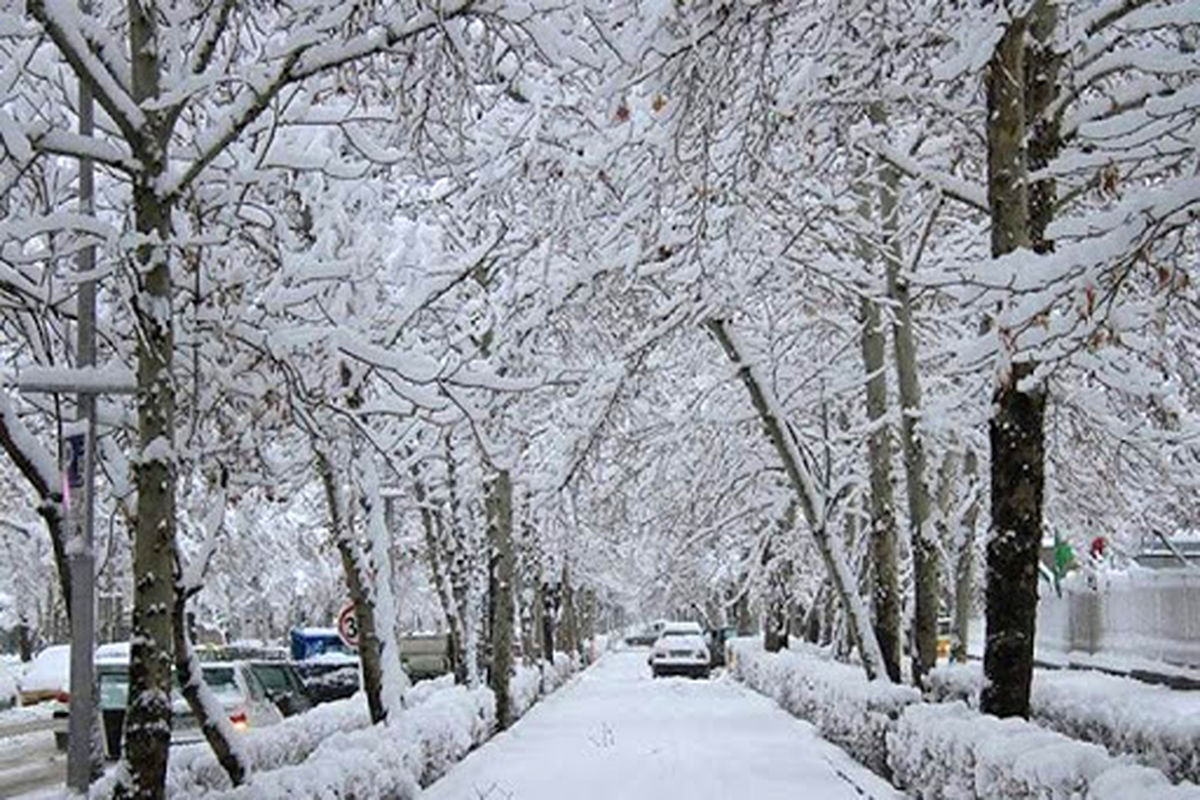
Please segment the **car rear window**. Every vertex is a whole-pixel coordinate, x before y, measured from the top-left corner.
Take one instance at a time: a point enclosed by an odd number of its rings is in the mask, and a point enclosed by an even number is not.
[[[280,666],[257,664],[252,669],[253,674],[257,677],[268,691],[286,691],[292,689],[285,668]]]
[[[236,683],[232,667],[209,667],[205,666],[202,671],[205,682],[211,689],[219,701],[237,701],[241,699],[241,694]]]

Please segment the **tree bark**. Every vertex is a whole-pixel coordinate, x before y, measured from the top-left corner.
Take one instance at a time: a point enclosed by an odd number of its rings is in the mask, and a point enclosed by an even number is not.
[[[980,698],[983,712],[995,715],[1028,717],[1037,599],[1037,564],[1040,545],[1044,453],[1043,436],[1044,390],[1022,386],[1020,381],[1033,375],[1033,363],[1012,363],[999,377],[993,397],[995,411],[990,421],[992,525],[987,548],[987,624],[984,670],[988,682]],[[1011,19],[990,60],[986,80],[988,112],[988,195],[991,218],[991,248],[995,257],[1032,245],[1027,187],[1026,39],[1029,29],[1025,17]]]
[[[769,386],[762,381],[753,367],[747,361],[723,320],[709,319],[704,324],[721,345],[727,356],[736,367],[767,434],[783,463],[839,601],[845,612],[854,642],[861,654],[864,668],[870,680],[886,675],[883,659],[868,620],[866,608],[858,594],[841,541],[829,535],[823,497],[818,492],[812,476],[803,462],[799,447],[775,399],[768,394]]]
[[[358,629],[358,651],[361,663],[364,690],[366,694],[372,723],[377,724],[387,719],[387,708],[383,701],[383,687],[380,642],[375,627],[376,623],[374,603],[369,591],[369,585],[361,550],[352,533],[353,522],[345,512],[346,508],[331,458],[318,447],[314,447],[318,472],[323,485],[332,535],[340,557],[350,599],[354,606],[355,621]]]
[[[134,466],[137,497],[133,552],[134,597],[132,613],[129,698],[125,724],[128,785],[119,787],[119,792],[140,800],[163,798],[171,724],[172,654],[174,643],[172,611],[174,607],[173,552],[176,531],[174,431],[175,427],[175,387],[172,370],[173,352],[172,288],[168,244],[171,233],[172,203],[159,189],[166,173],[169,132],[165,110],[146,110],[147,121],[138,140],[130,143],[142,168],[133,177],[134,226],[142,241],[135,250],[137,290],[135,295],[138,441],[141,454]],[[155,6],[132,2],[128,7],[133,100],[141,105],[159,96],[158,30]]]
[[[779,551],[786,549],[775,542],[769,542],[763,551],[762,563],[765,573],[766,591],[764,601],[764,649],[768,652],[777,652],[788,647],[790,598],[789,591],[792,574],[792,565],[789,557]],[[782,519],[777,522],[775,536],[780,540],[795,527],[796,504],[793,500],[789,505]]]
[[[894,682],[900,681],[901,640],[900,635],[901,603],[897,561],[896,525],[891,473],[891,430],[884,418],[887,412],[887,384],[885,372],[885,337],[878,303],[865,292],[860,302],[862,322],[861,350],[867,379],[866,388],[867,415],[870,432],[867,442],[870,495],[870,554],[874,578],[871,591],[874,631],[888,677]],[[863,256],[869,255],[869,248],[864,248]],[[869,219],[869,209],[864,216]]]
[[[885,371],[886,338],[878,302],[873,295],[872,286],[864,289],[860,302],[862,333],[860,342],[866,380],[866,408],[870,432],[867,442],[870,495],[870,557],[874,580],[871,589],[873,628],[889,679],[900,682],[900,663],[902,655],[901,628],[901,600],[897,554],[895,507],[891,473],[892,447],[891,426],[885,419],[887,412],[887,381]],[[860,222],[868,230],[874,226],[864,164],[862,179],[856,189]],[[865,266],[876,261],[875,247],[864,233],[857,237],[857,253]]]
[[[892,301],[893,341],[901,415],[900,434],[904,464],[910,538],[913,560],[914,601],[914,621],[912,675],[914,683],[919,686],[923,677],[936,664],[937,621],[939,610],[939,574],[938,551],[930,525],[930,500],[926,476],[926,454],[917,426],[921,411],[921,393],[908,276],[902,274],[902,254],[899,240],[897,210],[900,173],[891,165],[883,161],[879,169],[879,201],[888,297]],[[886,115],[877,104],[871,111],[872,121],[878,124],[886,123]]]
[[[509,685],[513,662],[513,620],[514,616],[513,587],[514,556],[512,534],[512,485],[508,470],[498,470],[490,482],[486,499],[488,536],[491,552],[491,596],[490,609],[491,662],[489,670],[489,684],[495,696],[498,729],[506,729],[513,721],[511,694]]]
[[[182,693],[197,721],[200,729],[218,761],[229,777],[233,786],[243,785],[249,772],[249,766],[239,758],[239,753],[232,743],[236,735],[221,706],[204,680],[200,661],[194,652],[186,621],[186,607],[190,594],[180,586],[176,593],[173,609],[173,621],[175,656],[175,667]]]
[[[570,578],[569,564],[565,562],[563,566],[560,593],[560,610],[561,620],[558,629],[559,638],[558,643],[559,649],[569,654],[578,652],[579,646],[578,621],[574,593]]]
[[[431,579],[447,624],[449,659],[457,683],[466,683],[466,672],[463,660],[462,627],[452,588],[443,563],[441,525],[428,503],[428,495],[414,465],[414,495],[418,504],[427,557],[431,573]]]
[[[966,663],[971,608],[975,541],[975,531],[979,508],[977,478],[977,457],[973,449],[968,448],[964,460],[963,474],[967,481],[968,503],[961,520],[952,520],[956,527],[955,535],[958,540],[957,557],[955,568],[954,603],[954,616],[952,633],[951,660],[961,663]]]

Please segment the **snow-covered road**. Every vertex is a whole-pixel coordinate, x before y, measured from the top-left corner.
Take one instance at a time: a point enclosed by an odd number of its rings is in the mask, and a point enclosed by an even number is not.
[[[544,800],[603,798],[704,800],[722,798],[834,800],[893,799],[905,796],[849,758],[843,751],[819,738],[809,724],[795,719],[767,699],[726,677],[700,682],[682,678],[651,679],[644,649],[611,653],[575,681],[542,701],[510,729],[474,752],[421,795],[430,800]]]

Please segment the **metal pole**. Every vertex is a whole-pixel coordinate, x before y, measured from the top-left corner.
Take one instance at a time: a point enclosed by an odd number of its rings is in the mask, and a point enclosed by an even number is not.
[[[71,496],[68,512],[70,522],[68,544],[72,582],[71,648],[67,780],[68,787],[75,792],[87,793],[93,772],[93,735],[95,716],[93,667],[95,632],[94,515],[93,495],[95,463],[96,399],[93,393],[82,390],[77,396],[77,417],[85,427],[81,469],[78,475],[80,486],[67,486]],[[95,285],[92,276],[95,265],[95,247],[89,244],[77,254],[77,270],[87,276],[78,284],[77,337],[77,367],[87,367],[95,364]],[[94,215],[94,166],[90,158],[81,158],[79,162],[79,208],[82,215]],[[86,79],[79,81],[79,134],[86,137],[92,136],[94,123],[92,90]],[[80,9],[85,15],[89,10],[87,0],[81,0]]]

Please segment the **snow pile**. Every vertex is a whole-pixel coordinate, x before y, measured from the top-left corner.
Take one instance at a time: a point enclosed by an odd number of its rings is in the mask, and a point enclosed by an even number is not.
[[[1146,684],[1135,680],[1086,671],[1066,670],[1036,670],[1031,693],[1031,712],[1035,722],[1074,738],[1099,744],[1115,755],[1129,755],[1140,763],[1160,770],[1174,781],[1187,780],[1200,783],[1200,695]],[[929,676],[927,696],[937,701],[962,700],[977,709],[984,680],[981,665],[971,664],[936,668]]]
[[[1109,756],[1101,746],[1076,741],[1022,719],[1001,719],[977,713],[961,701],[938,704],[914,704],[905,709],[887,738],[888,760],[896,785],[918,798],[932,800],[983,797],[1037,797],[1049,800],[1087,798],[1098,800],[1195,800],[1200,797],[1200,788],[1191,783],[1173,786],[1162,773],[1144,766],[1132,766]]]
[[[817,648],[801,644],[794,649],[773,653],[764,652],[759,639],[742,638],[730,642],[732,674],[752,688],[774,699],[787,711],[814,724],[822,737],[842,747],[857,760],[884,777],[888,777],[887,734],[894,721],[907,706],[920,701],[920,693],[911,687],[899,686],[884,680],[868,681],[861,667],[834,661]]]

